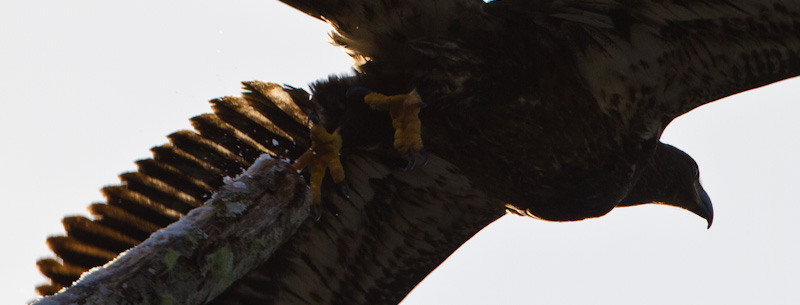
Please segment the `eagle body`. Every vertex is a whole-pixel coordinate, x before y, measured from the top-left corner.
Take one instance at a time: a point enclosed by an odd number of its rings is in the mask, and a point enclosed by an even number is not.
[[[500,0],[487,3],[476,0],[429,1],[287,0],[281,1],[333,26],[332,42],[345,48],[357,63],[353,75],[331,77],[311,84],[311,92],[272,83],[244,82],[245,94],[212,100],[213,113],[192,118],[194,130],[170,134],[170,143],[153,149],[154,158],[138,161],[139,171],[122,175],[123,185],[103,188],[109,203],[90,206],[97,219],[65,218],[66,236],[47,240],[61,260],[43,259],[38,266],[54,283],[39,290],[46,294],[70,285],[81,272],[99,264],[188,212],[217,190],[224,176],[237,175],[263,152],[295,161],[310,145],[306,114],[316,112],[329,133],[337,130],[342,137],[341,161],[351,198],[342,198],[331,181],[321,183],[322,216],[319,221],[308,220],[268,261],[231,286],[212,304],[394,304],[470,237],[508,211],[553,221],[570,221],[602,216],[617,206],[660,203],[687,209],[711,222],[713,215],[709,199],[699,182],[697,164],[685,153],[658,140],[672,119],[701,105],[726,96],[800,74],[800,3],[794,0],[630,1],[625,0],[561,1]],[[388,95],[408,93],[415,89],[427,106],[420,110],[423,143],[431,155],[428,164],[405,172],[406,156],[394,150],[391,115],[371,109],[361,97],[346,94],[353,87],[363,87]],[[98,237],[119,239],[112,250]]]
[[[358,100],[342,100],[343,92],[353,86],[367,86],[381,92],[400,93],[416,88],[429,106],[421,114],[427,146],[431,151],[458,166],[474,182],[493,197],[533,216],[547,220],[566,221],[602,216],[618,205],[633,188],[660,144],[658,139],[666,123],[646,116],[622,118],[620,114],[629,112],[630,104],[604,100],[593,92],[578,57],[567,56],[571,41],[558,38],[549,31],[553,24],[533,13],[515,17],[502,9],[488,6],[479,13],[457,15],[452,23],[458,25],[441,37],[424,36],[390,43],[393,48],[406,51],[402,55],[392,52],[366,55],[371,59],[358,66],[359,72],[347,82],[324,81],[343,85],[317,85],[315,95],[325,107],[344,109],[328,119],[331,129],[342,125],[345,140],[356,138],[362,141],[369,139],[355,130],[369,130],[387,123],[362,119],[380,117],[379,113],[364,111]],[[384,135],[373,137],[374,141],[389,138]],[[535,9],[548,8],[543,4]],[[356,143],[345,146],[359,147]]]

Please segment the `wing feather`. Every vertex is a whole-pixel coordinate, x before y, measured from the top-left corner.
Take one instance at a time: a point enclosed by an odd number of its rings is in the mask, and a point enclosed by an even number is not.
[[[452,32],[459,30],[460,21],[469,20],[467,16],[481,14],[484,2],[480,0],[444,0],[434,1],[426,0],[392,1],[336,0],[282,0],[280,1],[305,13],[329,23],[335,31],[330,36],[333,43],[346,47],[358,65],[375,58],[390,58],[401,52],[407,52],[405,45],[410,41],[424,37],[447,38]]]
[[[342,157],[351,189],[351,200],[344,200],[330,188],[323,189],[325,215],[320,222],[309,221],[267,262],[241,279],[215,300],[213,304],[333,304],[356,303],[383,304],[397,303],[419,282],[457,248],[478,231],[503,214],[502,205],[487,198],[485,194],[474,189],[456,167],[433,155],[428,165],[412,172],[404,172],[401,166],[391,167],[380,152],[354,151]],[[306,149],[309,142],[304,113],[312,108],[307,93],[299,89],[260,82],[245,82],[248,91],[240,97],[228,97],[212,100],[214,113],[201,115],[191,119],[195,131],[183,130],[168,136],[171,143],[153,148],[154,158],[138,161],[139,171],[121,175],[122,185],[103,188],[109,204],[95,204],[90,207],[95,220],[78,217],[66,217],[64,223],[68,236],[48,238],[48,243],[61,261],[49,258],[38,261],[38,267],[53,283],[37,288],[41,294],[50,294],[69,285],[84,271],[104,263],[129,247],[139,243],[154,231],[171,223],[205,200],[221,185],[223,176],[237,175],[263,152],[282,158],[294,159]]]
[[[561,41],[572,54],[574,65],[582,77],[585,84],[605,111],[618,111],[624,122],[629,123],[634,132],[647,133],[663,129],[672,119],[701,105],[724,97],[784,79],[800,75],[800,21],[800,2],[792,0],[729,0],[695,1],[665,0],[657,1],[602,0],[540,1],[503,0],[491,3],[487,11],[494,12],[496,16],[520,16],[529,19]],[[659,126],[639,126],[633,122],[658,122]]]

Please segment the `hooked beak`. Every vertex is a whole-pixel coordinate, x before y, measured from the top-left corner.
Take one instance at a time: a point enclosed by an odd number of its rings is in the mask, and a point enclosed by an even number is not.
[[[696,201],[697,207],[690,210],[699,216],[707,220],[708,224],[708,228],[710,228],[712,224],[713,220],[713,208],[712,203],[710,198],[706,192],[703,188],[699,181],[694,181],[694,187],[696,195]]]

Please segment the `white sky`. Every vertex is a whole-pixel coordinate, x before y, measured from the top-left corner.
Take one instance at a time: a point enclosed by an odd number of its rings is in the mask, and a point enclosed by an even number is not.
[[[63,232],[59,220],[66,214],[85,214],[87,204],[104,200],[98,191],[100,186],[117,183],[116,174],[135,169],[133,160],[149,157],[149,147],[166,142],[164,135],[189,126],[189,117],[209,111],[207,99],[240,92],[239,81],[257,79],[301,86],[330,74],[348,72],[350,61],[344,53],[324,42],[328,26],[274,1],[0,1],[0,191],[4,210],[0,228],[0,240],[5,245],[1,253],[0,302],[19,305],[34,298],[34,286],[45,281],[35,268],[35,259],[49,255],[44,241],[47,236]],[[699,162],[705,187],[715,204],[715,223],[708,231],[702,219],[682,210],[660,206],[618,209],[603,218],[575,223],[553,223],[508,216],[487,228],[449,259],[406,299],[405,304],[800,304],[800,260],[800,223],[796,221],[800,208],[795,192],[800,181],[798,149],[800,79],[794,79],[705,106],[673,122],[662,139],[685,150]]]

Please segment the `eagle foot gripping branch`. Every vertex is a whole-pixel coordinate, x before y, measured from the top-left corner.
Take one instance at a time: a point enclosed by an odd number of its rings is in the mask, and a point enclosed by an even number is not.
[[[409,157],[409,161],[405,169],[407,171],[411,170],[416,166],[418,154],[422,157],[421,165],[424,166],[428,160],[428,156],[423,146],[421,135],[421,122],[419,118],[420,109],[426,106],[415,89],[409,93],[389,96],[371,91],[362,87],[354,87],[347,91],[348,97],[358,90],[366,94],[363,101],[372,109],[379,111],[388,111],[392,120],[392,125],[395,131],[393,145],[398,152]],[[344,198],[349,198],[349,188],[344,178],[345,176],[339,154],[342,147],[342,139],[338,129],[330,134],[320,122],[320,117],[313,112],[308,115],[308,121],[314,124],[310,129],[311,147],[297,159],[293,166],[297,170],[302,170],[310,165],[310,186],[313,195],[312,204],[312,216],[316,220],[321,219],[321,185],[327,168]]]

